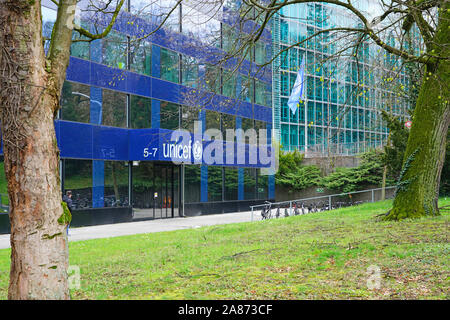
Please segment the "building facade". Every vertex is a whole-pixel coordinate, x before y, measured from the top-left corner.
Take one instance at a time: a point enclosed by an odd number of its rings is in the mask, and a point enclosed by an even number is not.
[[[160,23],[177,2],[172,0],[147,1],[143,0],[126,0],[113,29],[106,38],[88,42],[74,32],[70,62],[61,97],[61,108],[55,126],[61,158],[62,192],[72,191],[75,209],[74,219],[103,216],[109,223],[115,214],[138,219],[242,211],[249,211],[249,205],[274,198],[274,176],[266,174],[267,163],[249,160],[254,149],[238,136],[229,138],[225,135],[226,129],[267,129],[269,133],[272,127],[271,68],[256,72],[255,59],[268,59],[271,54],[271,34],[267,30],[258,45],[258,50],[233,73],[237,62],[232,59],[221,61],[230,45],[238,16],[226,2],[213,16],[209,7],[198,7],[186,0],[175,9],[161,29]],[[81,0],[75,22],[95,34],[107,25],[108,15],[93,14]],[[55,5],[50,1],[42,1],[43,35],[49,37],[56,17]],[[213,143],[224,148],[214,151],[215,161],[206,161],[204,156]],[[240,144],[244,145],[244,159],[226,158],[230,152],[236,152]],[[216,129],[224,133],[223,137],[207,135],[209,129]],[[266,133],[266,145],[270,150],[271,134]]]
[[[337,27],[356,27],[358,23],[351,13],[335,5],[324,3],[307,3],[283,7],[273,21],[272,30],[275,52],[283,52],[274,62],[273,70],[274,84],[274,126],[279,132],[279,138],[283,149],[288,151],[297,150],[305,152],[307,156],[326,156],[335,154],[354,155],[382,145],[386,142],[388,131],[381,118],[380,110],[383,109],[393,114],[405,116],[409,105],[407,98],[408,75],[402,67],[402,61],[366,40],[356,46],[356,35],[323,31]],[[305,77],[306,96],[295,113],[290,110],[287,103],[302,60],[305,59],[306,70]],[[374,1],[366,0],[356,2],[362,12],[375,12]],[[394,37],[388,37],[391,45],[397,45]],[[319,32],[317,36],[311,37]]]

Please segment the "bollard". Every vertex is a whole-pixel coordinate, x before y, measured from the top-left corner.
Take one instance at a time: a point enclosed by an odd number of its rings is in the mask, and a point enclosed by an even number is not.
[[[252,205],[251,210],[251,220],[253,223],[253,220],[254,208]]]
[[[328,210],[331,210],[332,206],[330,205],[332,205],[331,196],[329,196],[329,205]]]
[[[290,203],[289,216],[292,216],[292,203],[290,200],[289,205]]]

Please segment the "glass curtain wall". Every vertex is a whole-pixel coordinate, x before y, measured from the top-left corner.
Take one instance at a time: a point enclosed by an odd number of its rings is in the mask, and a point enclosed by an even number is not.
[[[394,103],[393,114],[405,116],[405,111],[409,106],[407,101],[394,95],[391,89],[382,87],[375,82],[381,80],[381,75],[394,67],[399,69],[398,61],[388,61],[389,54],[385,54],[372,44],[363,43],[358,53],[359,65],[351,52],[342,54],[343,58],[336,62],[325,61],[345,45],[332,34],[324,33],[286,51],[280,56],[280,96],[281,100],[280,113],[281,143],[284,150],[305,149],[305,144],[311,152],[326,149],[327,144],[339,143],[341,148],[334,151],[348,152],[352,154],[365,151],[379,145],[387,139],[387,129],[382,125],[380,109],[389,109],[389,104]],[[288,5],[280,10],[279,38],[275,39],[283,49],[316,33],[343,23],[352,26],[354,22],[347,13],[333,5],[321,3]],[[303,59],[305,59],[306,71],[306,91],[307,109],[305,114],[305,105],[301,103],[295,114],[288,108],[287,102]],[[326,136],[324,132],[338,132],[338,128],[342,134],[342,139]],[[402,70],[399,74],[398,83],[407,83],[407,76]],[[394,97],[391,101],[379,98],[384,95]]]

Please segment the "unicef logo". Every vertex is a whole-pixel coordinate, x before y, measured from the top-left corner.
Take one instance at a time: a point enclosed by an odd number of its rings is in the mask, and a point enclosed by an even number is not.
[[[202,143],[199,141],[195,141],[195,142],[193,146],[193,156],[195,160],[200,161],[202,158],[202,151],[203,153]]]

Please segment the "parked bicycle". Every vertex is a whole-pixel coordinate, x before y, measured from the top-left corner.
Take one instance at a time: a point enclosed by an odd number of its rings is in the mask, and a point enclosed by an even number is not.
[[[265,201],[265,205],[261,211],[262,220],[270,219],[271,217],[271,209],[272,203],[268,201]]]

